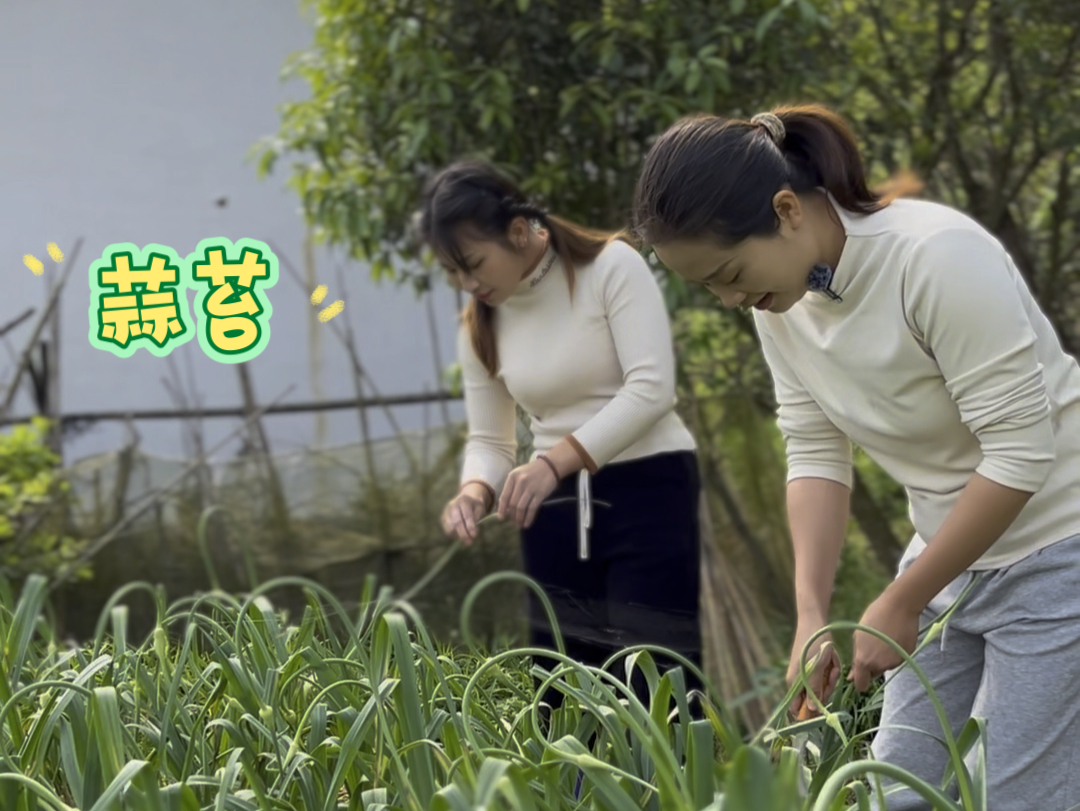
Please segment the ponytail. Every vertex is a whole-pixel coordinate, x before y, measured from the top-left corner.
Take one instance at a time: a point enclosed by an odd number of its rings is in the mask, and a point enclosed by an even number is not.
[[[845,210],[868,215],[884,207],[880,195],[868,188],[862,160],[855,137],[844,119],[824,107],[807,105],[776,108],[772,113],[783,125],[785,136],[778,145],[790,166],[792,187],[796,192],[817,187],[824,187]]]
[[[747,121],[702,115],[686,118],[673,125],[656,142],[648,154],[634,193],[633,216],[635,233],[644,241],[652,244],[711,235],[723,244],[736,244],[747,237],[771,235],[779,225],[771,200],[780,189],[789,187],[798,194],[824,188],[844,210],[866,215],[882,209],[897,197],[917,193],[921,186],[911,175],[895,175],[884,188],[869,189],[856,139],[843,117],[820,105],[781,106]]]
[[[575,288],[576,274],[575,265],[591,263],[610,242],[620,237],[620,235],[582,226],[565,219],[541,211],[538,220],[548,231],[553,248],[560,258],[564,266],[572,297]]]

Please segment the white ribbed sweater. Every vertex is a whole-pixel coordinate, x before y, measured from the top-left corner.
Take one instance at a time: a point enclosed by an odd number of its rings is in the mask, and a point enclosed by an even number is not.
[[[592,263],[575,267],[575,288],[572,300],[562,262],[557,258],[547,274],[538,279],[552,248],[506,302],[497,307],[495,325],[500,368],[498,377],[490,378],[475,354],[464,328],[459,331],[458,356],[462,366],[465,404],[469,430],[461,481],[479,479],[489,484],[498,496],[515,461],[517,451],[515,401],[531,416],[535,453],[545,452],[568,436],[590,469],[664,452],[695,449],[694,440],[676,413],[674,358],[669,319],[659,287],[642,255],[621,240],[610,243]]]
[[[848,237],[832,285],[842,302],[811,292],[786,314],[754,313],[765,355],[776,381],[780,427],[788,442],[789,478],[822,477],[851,485],[850,437],[907,489],[917,545],[931,541],[974,472],[1003,485],[1035,494],[1011,527],[971,568],[986,569],[1004,567],[1043,547],[1080,532],[1080,367],[1064,351],[1007,252],[988,232],[961,212],[929,202],[901,199],[880,212],[860,217],[835,206]]]

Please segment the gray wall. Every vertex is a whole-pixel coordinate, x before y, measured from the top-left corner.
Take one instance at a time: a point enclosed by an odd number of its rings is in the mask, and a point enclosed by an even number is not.
[[[45,249],[51,240],[68,253],[79,236],[86,238],[62,303],[61,406],[66,411],[169,407],[173,404],[160,379],[168,374],[168,363],[142,350],[126,360],[92,347],[88,341],[89,265],[110,242],[163,243],[186,255],[206,236],[269,240],[300,266],[304,231],[296,197],[285,188],[285,165],[261,182],[245,153],[257,139],[278,129],[276,105],[305,91],[301,85],[284,86],[278,77],[286,56],[310,44],[310,28],[293,0],[9,0],[0,6],[0,112],[4,124],[0,152],[0,325],[30,306],[44,306],[49,276],[60,273]],[[383,394],[410,393],[438,387],[424,305],[409,288],[370,282],[365,266],[346,265],[347,289],[342,297],[335,271],[341,253],[318,251],[318,280],[331,288],[325,304],[345,296],[365,363]],[[269,294],[274,310],[270,345],[249,365],[260,401],[269,401],[295,383],[290,400],[314,399],[308,335],[313,306],[285,272]],[[180,369],[193,371],[206,406],[229,406],[241,402],[236,368],[210,360],[194,340],[172,353]],[[326,325],[321,324],[322,398],[350,397],[354,391],[346,355]],[[314,416],[268,417],[267,426],[275,452],[309,445],[316,439]],[[105,423],[65,443],[66,461],[116,448],[126,436],[122,425]],[[171,456],[183,454],[179,423],[146,421],[138,425],[144,451]],[[452,293],[441,285],[434,300],[444,364],[452,361],[455,314]],[[351,410],[326,414],[326,445],[354,442],[359,434],[357,415]],[[7,336],[8,348],[0,348],[0,380],[8,379],[31,328],[26,323]],[[422,426],[421,407],[408,407],[395,412],[406,430]],[[227,419],[206,422],[208,442],[219,440],[237,422]],[[28,252],[44,262],[46,276],[35,276],[22,262]],[[12,412],[23,415],[33,407],[27,393],[20,393]],[[371,415],[374,434],[385,436],[391,429],[380,414]],[[429,418],[439,422],[439,408],[431,407]],[[450,416],[460,418],[460,406],[453,403]],[[219,197],[228,197],[226,208],[214,205]]]

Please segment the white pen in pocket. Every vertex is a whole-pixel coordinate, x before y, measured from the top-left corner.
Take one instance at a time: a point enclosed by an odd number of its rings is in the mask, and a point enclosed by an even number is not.
[[[591,487],[591,478],[588,469],[579,470],[577,481],[579,522],[579,535],[578,556],[581,561],[589,560],[590,556],[589,537],[589,530],[591,526],[592,514]]]

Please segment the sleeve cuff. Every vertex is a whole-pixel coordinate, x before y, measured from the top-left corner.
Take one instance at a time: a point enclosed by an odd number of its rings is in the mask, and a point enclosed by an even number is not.
[[[485,509],[490,511],[496,501],[496,494],[492,485],[482,479],[476,478],[472,478],[462,482],[459,488],[459,492],[467,485],[471,483],[479,484],[484,487],[490,497],[490,503],[485,503]]]
[[[598,466],[583,445],[572,435],[568,435],[564,438],[578,454],[587,470],[594,475],[598,472]]]
[[[984,456],[974,472],[1003,486],[1024,492],[1034,493],[1040,490],[1051,473],[1057,456],[1055,435],[1049,415],[1025,425],[997,426],[976,433]]]
[[[984,457],[975,472],[987,479],[1005,487],[1020,491],[1034,494],[1040,490],[1049,476],[1053,463],[1053,459],[1037,462],[1031,462],[1020,466],[1014,463],[1006,463],[992,457]]]
[[[814,478],[830,480],[841,484],[851,489],[853,485],[853,469],[851,465],[828,465],[802,464],[789,468],[787,479],[788,483],[801,478]]]

